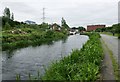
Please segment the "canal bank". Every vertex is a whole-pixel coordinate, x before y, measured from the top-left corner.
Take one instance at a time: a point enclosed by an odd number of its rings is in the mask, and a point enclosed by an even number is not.
[[[2,69],[2,74],[3,80],[14,80],[16,79],[16,75],[19,74],[20,74],[22,80],[28,80],[29,78],[29,72],[33,78],[34,77],[37,76],[38,73],[37,73],[39,69],[41,75],[43,75],[45,72],[43,65],[47,68],[48,67],[52,64],[51,63],[57,60],[59,60],[63,57],[70,55],[70,52],[71,54],[72,50],[77,49],[81,49],[82,47],[88,40],[89,39],[88,36],[80,35],[72,35],[70,36],[65,40],[61,40],[53,42],[53,44],[42,44],[44,45],[34,47],[30,46],[29,47],[15,50],[14,51],[10,53],[6,52],[3,52],[2,57],[3,58],[2,61],[3,65],[2,67],[3,71]]]
[[[6,51],[11,50],[11,51],[17,49],[26,47],[31,46],[29,45],[35,46],[39,45],[44,44],[52,43],[52,41],[56,41],[58,40],[67,38],[68,35],[64,33],[61,31],[61,32],[49,30],[47,31],[43,31],[39,29],[27,28],[23,28],[19,29],[9,30],[2,31],[2,51]]]
[[[99,79],[100,79],[100,74],[101,62],[103,58],[103,51],[102,46],[100,40],[100,35],[96,33],[85,33],[85,35],[88,35],[90,39],[91,40],[88,40],[86,44],[79,50],[75,50],[71,53],[72,54],[68,56],[63,58],[59,61],[55,62],[46,70],[45,75],[41,78],[44,80],[86,80],[95,81]]]

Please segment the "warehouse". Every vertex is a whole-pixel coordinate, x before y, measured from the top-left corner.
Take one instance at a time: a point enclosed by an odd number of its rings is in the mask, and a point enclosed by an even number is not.
[[[105,28],[107,26],[105,25],[88,25],[87,27],[87,31],[93,31],[97,29],[98,28]]]

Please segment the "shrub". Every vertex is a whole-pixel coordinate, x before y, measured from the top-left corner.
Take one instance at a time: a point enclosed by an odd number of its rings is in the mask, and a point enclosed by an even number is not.
[[[11,27],[7,21],[5,24],[5,29],[7,30],[11,28]]]

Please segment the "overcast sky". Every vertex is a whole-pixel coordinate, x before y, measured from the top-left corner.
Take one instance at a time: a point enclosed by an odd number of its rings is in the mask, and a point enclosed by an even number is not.
[[[4,8],[6,7],[10,8],[10,11],[14,13],[14,16],[15,20],[22,21],[30,20],[34,21],[39,24],[42,23],[42,9],[45,8],[45,17],[46,17],[45,21],[49,23],[56,23],[61,24],[61,19],[63,16],[69,26],[73,27],[74,26],[85,26],[93,24],[103,24],[110,25],[114,24],[118,22],[118,1],[120,0],[13,0],[0,0],[0,16],[4,15],[3,14]]]

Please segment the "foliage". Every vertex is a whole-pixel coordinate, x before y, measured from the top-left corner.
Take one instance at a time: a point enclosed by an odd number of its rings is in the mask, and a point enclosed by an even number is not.
[[[11,27],[7,21],[5,24],[5,29],[7,30],[11,28]]]
[[[120,39],[120,34],[118,34],[118,39]]]
[[[62,28],[65,29],[65,28],[68,29],[69,27],[64,18],[62,18],[61,23]]]
[[[110,27],[102,28],[98,28],[97,27],[96,32],[109,32],[120,33],[120,23],[116,24],[115,24]]]
[[[84,27],[80,26],[78,28],[80,32],[82,31],[86,31],[86,29]]]
[[[14,14],[12,12],[11,20],[14,20]]]
[[[41,29],[45,30],[49,28],[49,24],[47,23],[43,23],[39,25]]]
[[[120,33],[120,23],[116,24],[115,24],[111,27],[113,27],[114,32],[119,33]]]
[[[3,34],[2,41],[3,42],[2,46],[3,50],[15,49],[17,48],[26,47],[30,45],[40,45],[44,43],[52,42],[52,40],[56,40],[61,39],[66,37],[66,33],[63,33],[67,31],[57,32],[53,31],[49,31],[49,24],[47,23],[43,23],[39,25],[35,24],[27,24],[22,22],[14,21],[14,15],[12,12],[12,17],[10,17],[10,12],[9,8],[5,8],[4,12],[4,16],[0,17],[0,19],[2,19]]]
[[[85,44],[81,50],[74,50],[71,54],[70,56],[66,57],[65,57],[61,60],[54,63],[48,68],[45,74],[42,79],[45,80],[87,80],[94,81],[98,79],[98,77],[100,70],[100,64],[103,57],[103,53],[101,43],[99,39],[100,37],[100,35],[96,33],[87,33],[86,36],[87,34],[90,38],[86,44]]]
[[[118,35],[118,38],[120,38],[120,23],[116,24],[115,24],[110,27],[102,28],[100,28],[96,29],[96,32],[107,32],[108,34],[111,33],[111,35],[116,35],[114,34]]]
[[[20,25],[21,23],[17,21],[13,21],[13,20],[7,18],[7,17],[1,16],[3,17],[0,17],[2,20],[2,24],[3,30],[7,30],[5,28],[5,24],[8,23],[11,27],[9,28],[13,29],[13,27],[17,26],[15,25]]]
[[[2,19],[2,24],[3,30],[9,30],[7,29],[6,29],[6,25],[5,27],[6,23],[10,25],[10,28],[8,29],[12,29],[16,26],[23,24],[24,24],[26,23],[15,21],[14,20],[14,14],[12,13],[11,15],[10,10],[10,9],[6,7],[4,10],[4,16],[1,16],[0,19]]]
[[[37,46],[35,45],[40,45],[44,43],[48,43],[53,41],[54,40],[62,39],[66,37],[68,35],[66,35],[61,32],[49,31],[45,32],[47,31],[43,31],[39,28],[35,29],[37,28],[33,29],[35,28],[19,28],[17,29],[15,28],[11,30],[7,30],[3,31],[2,36],[3,34],[2,39],[2,46],[3,50],[15,49],[29,46],[30,45]]]
[[[9,19],[10,19],[10,14],[11,16],[10,11],[10,9],[6,7],[4,10],[4,16]]]

